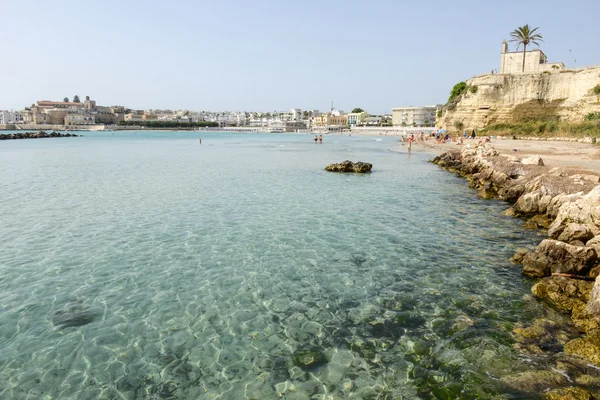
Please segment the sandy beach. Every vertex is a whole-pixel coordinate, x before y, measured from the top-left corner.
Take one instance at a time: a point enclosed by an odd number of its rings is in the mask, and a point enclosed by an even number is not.
[[[570,173],[575,173],[585,171],[600,173],[600,147],[593,144],[573,142],[557,141],[546,141],[499,139],[491,142],[496,149],[502,154],[510,154],[522,158],[534,155],[539,155],[543,160],[546,165],[553,167],[560,167],[566,170]],[[413,143],[413,152],[420,151],[429,152],[435,154],[440,154],[446,151],[455,150],[467,145],[476,143],[480,140],[468,140],[462,145],[458,145],[454,142],[441,144],[431,140],[426,140],[424,144]],[[402,152],[407,152],[406,144],[399,143],[391,150]]]

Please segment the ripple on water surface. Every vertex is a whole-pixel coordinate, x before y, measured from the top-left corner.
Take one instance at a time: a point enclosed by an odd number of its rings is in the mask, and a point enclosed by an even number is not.
[[[507,260],[517,248],[536,244],[534,233],[522,231],[518,221],[502,217],[503,204],[478,200],[463,182],[427,163],[427,156],[390,153],[391,138],[326,137],[323,145],[314,145],[309,136],[203,134],[203,146],[197,144],[197,133],[89,135],[81,139],[1,144],[0,168],[11,173],[0,175],[0,240],[4,245],[0,257],[0,397],[13,399],[62,398],[251,399],[374,398],[519,398],[497,382],[504,376],[531,368],[529,361],[514,350],[510,332],[514,324],[537,317],[543,310],[527,296],[530,285]],[[324,173],[323,165],[348,158],[374,163],[374,173],[364,176]]]

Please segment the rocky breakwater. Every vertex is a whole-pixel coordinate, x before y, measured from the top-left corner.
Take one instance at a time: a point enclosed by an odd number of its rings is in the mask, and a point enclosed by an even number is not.
[[[547,168],[539,155],[523,159],[510,155],[500,155],[490,144],[474,147],[465,147],[436,156],[432,162],[467,179],[480,197],[500,199],[512,204],[505,214],[525,219],[527,227],[547,229],[547,236],[534,250],[519,250],[512,260],[523,265],[523,274],[538,279],[532,288],[532,294],[558,311],[569,315],[574,326],[576,335],[567,335],[555,323],[546,319],[534,321],[527,327],[518,327],[513,332],[515,347],[536,354],[552,351],[556,366],[547,371],[536,371],[535,376],[508,378],[507,383],[520,382],[522,378],[532,382],[537,379],[549,399],[600,399],[600,395],[594,396],[588,390],[600,394],[600,176],[589,174],[570,174],[559,168]],[[567,397],[573,394],[568,390],[581,392],[579,397]]]
[[[328,165],[325,168],[326,171],[335,172],[341,172],[362,173],[366,173],[370,172],[372,168],[372,164],[363,162],[354,162],[347,160],[340,163],[336,163]]]
[[[80,136],[75,134],[69,133],[61,133],[54,131],[50,133],[41,130],[37,132],[10,133],[12,134],[0,134],[0,140],[7,140],[30,139],[48,138],[65,137],[76,137]]]

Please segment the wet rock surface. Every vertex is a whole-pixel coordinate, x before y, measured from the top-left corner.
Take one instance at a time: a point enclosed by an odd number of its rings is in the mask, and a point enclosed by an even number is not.
[[[336,163],[328,165],[325,168],[326,171],[333,172],[339,172],[360,173],[366,173],[370,172],[372,168],[372,164],[363,162],[354,162],[347,160],[340,163]]]
[[[7,140],[30,139],[48,138],[69,137],[77,137],[80,135],[69,133],[62,133],[54,131],[50,133],[41,130],[37,132],[14,133],[8,134],[0,134],[0,140]]]
[[[600,366],[600,278],[596,278],[600,272],[600,192],[599,177],[595,175],[569,175],[561,168],[546,168],[541,157],[536,156],[521,160],[514,156],[497,156],[490,144],[445,153],[435,158],[432,162],[469,180],[469,186],[475,189],[482,199],[495,198],[509,202],[513,206],[504,215],[526,219],[525,227],[533,229],[547,228],[548,239],[543,240],[535,250],[519,249],[511,261],[523,265],[523,274],[540,279],[532,286],[532,294],[560,313],[550,318],[536,320],[527,326],[516,326],[511,333],[516,348],[533,356],[547,354],[556,359],[556,366],[549,369],[522,372],[503,378],[504,385],[517,391],[544,393],[546,399],[594,399],[600,391],[600,383],[588,375],[596,373]],[[570,317],[570,323],[562,320],[562,314]]]

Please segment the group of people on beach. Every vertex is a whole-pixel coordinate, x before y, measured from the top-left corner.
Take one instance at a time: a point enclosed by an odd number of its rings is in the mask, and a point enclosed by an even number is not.
[[[322,143],[323,141],[323,135],[321,134],[319,135],[314,135],[314,143],[318,143],[316,142]]]
[[[426,140],[433,140],[437,143],[441,144],[454,142],[458,145],[462,145],[467,139],[476,140],[477,136],[474,128],[469,135],[465,130],[461,138],[459,134],[453,137],[445,130],[435,131],[426,135],[422,132],[416,135],[412,134],[409,136],[402,136],[402,145],[407,144],[408,155],[411,153],[413,142],[424,144]],[[478,144],[489,143],[495,137],[489,136],[479,140]]]

